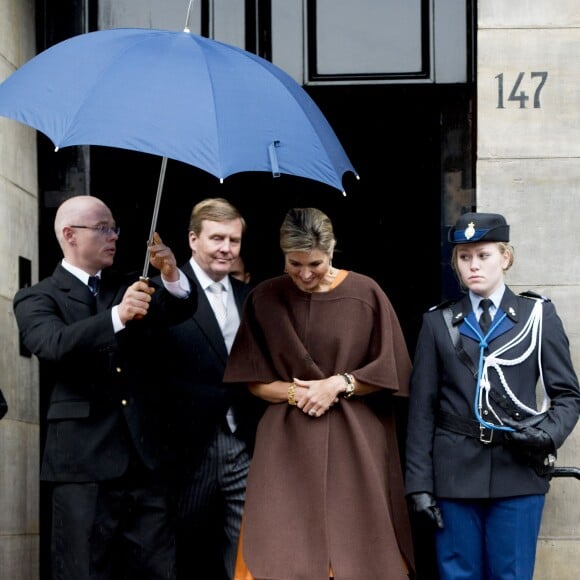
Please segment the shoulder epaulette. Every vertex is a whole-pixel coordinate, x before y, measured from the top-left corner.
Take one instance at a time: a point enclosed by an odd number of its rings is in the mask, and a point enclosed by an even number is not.
[[[543,301],[544,302],[551,302],[551,300],[547,297],[539,294],[530,290],[522,292],[519,295],[524,297],[538,300],[538,299]]]
[[[439,304],[431,307],[427,311],[430,312],[442,309],[447,307],[455,303],[455,301],[453,300],[445,300]]]

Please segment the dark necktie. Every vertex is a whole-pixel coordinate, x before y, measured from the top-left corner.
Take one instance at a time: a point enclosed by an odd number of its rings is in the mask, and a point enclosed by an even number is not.
[[[94,296],[98,294],[100,282],[100,278],[97,276],[89,276],[88,283],[89,288]]]
[[[484,336],[486,335],[488,331],[491,324],[491,318],[489,310],[492,303],[491,299],[485,298],[480,301],[479,305],[482,309],[482,313],[479,320],[479,324],[483,332]]]

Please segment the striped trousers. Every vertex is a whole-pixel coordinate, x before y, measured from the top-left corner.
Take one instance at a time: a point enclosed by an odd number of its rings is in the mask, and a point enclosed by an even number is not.
[[[250,457],[243,442],[230,431],[225,419],[218,429],[202,461],[180,491],[178,499],[177,558],[178,580],[232,580],[235,564],[239,534],[245,498],[246,483],[250,462]]]

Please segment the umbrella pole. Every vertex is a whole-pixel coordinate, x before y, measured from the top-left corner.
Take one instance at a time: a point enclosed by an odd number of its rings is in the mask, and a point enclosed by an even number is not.
[[[151,226],[150,232],[147,245],[147,250],[141,279],[146,280],[148,279],[148,273],[150,257],[150,253],[149,246],[152,242],[154,234],[156,230],[160,205],[168,158],[163,156],[157,190]]]
[[[186,20],[184,30],[184,32],[189,33],[190,31],[189,24],[191,13],[192,5],[194,0],[190,0],[189,3],[186,16]]]

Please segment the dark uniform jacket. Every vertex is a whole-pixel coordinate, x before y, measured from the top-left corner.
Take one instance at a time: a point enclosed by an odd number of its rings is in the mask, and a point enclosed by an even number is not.
[[[194,471],[203,457],[219,426],[224,424],[228,408],[233,407],[237,426],[236,435],[245,442],[251,454],[253,448],[256,426],[264,405],[245,388],[236,388],[222,383],[228,356],[226,345],[212,308],[189,263],[180,268],[189,278],[191,286],[197,290],[199,303],[196,312],[185,321],[170,327],[165,345],[167,349],[168,371],[172,391],[176,393],[176,409],[171,426],[177,452],[176,467],[178,473],[187,477],[188,473]],[[238,311],[241,312],[244,301],[250,290],[250,286],[230,276],[230,281]]]
[[[429,492],[444,498],[497,498],[518,495],[545,493],[549,487],[549,478],[539,474],[505,443],[502,432],[483,429],[481,438],[465,435],[441,426],[443,415],[448,421],[471,422],[477,427],[475,409],[477,373],[480,353],[480,340],[466,322],[479,327],[468,296],[451,305],[434,309],[425,313],[417,344],[412,376],[406,452],[406,493]],[[542,299],[543,312],[540,344],[531,345],[531,334],[500,357],[517,364],[501,366],[507,386],[525,406],[536,409],[536,384],[539,378],[538,349],[541,348],[541,362],[544,383],[550,400],[550,407],[537,426],[549,434],[556,448],[560,447],[575,426],[580,412],[580,394],[578,380],[571,362],[568,339],[554,305],[546,299],[515,295],[507,286],[500,307],[494,318],[494,325],[505,312],[504,320],[488,339],[489,346],[485,354],[492,354],[521,333],[538,299]],[[489,401],[484,396],[481,416],[487,423],[500,424],[492,410],[501,418],[508,417],[520,421],[531,415],[512,403],[496,371],[489,368],[491,388]],[[449,316],[451,332],[444,316]],[[528,349],[532,350],[529,357],[523,356]]]
[[[171,403],[159,376],[165,369],[157,353],[160,330],[168,324],[177,322],[192,314],[196,306],[196,294],[193,288],[189,299],[177,299],[160,286],[153,295],[149,313],[141,320],[128,322],[125,329],[114,333],[110,308],[120,303],[126,290],[138,277],[122,277],[107,270],[103,271],[100,292],[95,300],[87,286],[60,265],[51,276],[31,287],[19,290],[14,299],[14,311],[23,344],[39,358],[52,389],[49,398],[47,415],[48,425],[40,477],[45,480],[83,482],[111,479],[123,475],[135,453],[149,469],[159,468],[167,450],[165,407]]]

